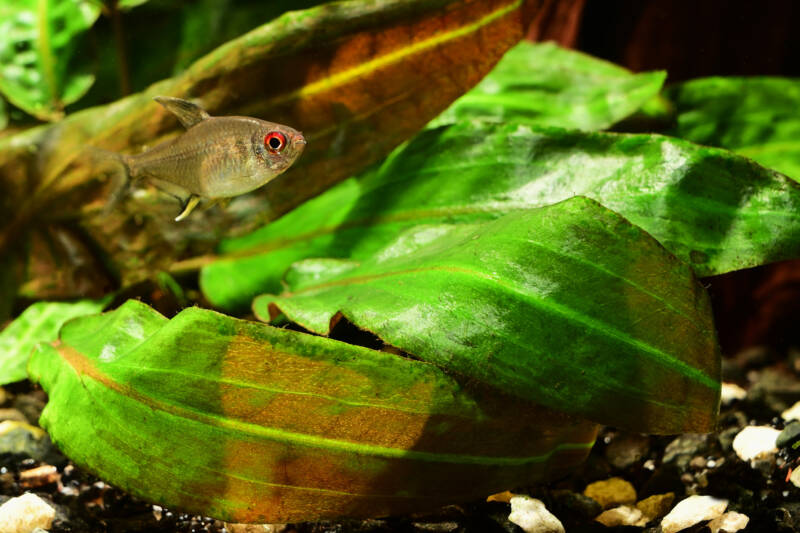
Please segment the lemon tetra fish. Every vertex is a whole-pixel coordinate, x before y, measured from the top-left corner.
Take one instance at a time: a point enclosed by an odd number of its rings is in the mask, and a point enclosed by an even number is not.
[[[287,126],[246,116],[230,116],[212,117],[198,105],[178,98],[158,96],[155,100],[175,115],[187,130],[177,138],[163,142],[138,155],[106,154],[124,166],[124,185],[140,180],[149,182],[183,202],[183,208],[176,221],[186,218],[202,199],[217,201],[244,194],[260,187],[288,169],[304,150],[306,141],[301,132]],[[120,186],[112,196],[112,205],[125,187]]]

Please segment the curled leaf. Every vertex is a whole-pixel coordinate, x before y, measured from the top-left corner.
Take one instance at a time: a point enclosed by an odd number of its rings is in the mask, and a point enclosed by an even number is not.
[[[518,211],[484,223],[414,227],[358,265],[348,262],[343,269],[330,269],[312,259],[297,264],[286,278],[292,282],[284,294],[259,296],[252,305],[257,316],[266,321],[281,313],[313,332],[327,334],[341,315],[388,343],[440,367],[548,407],[634,431],[656,433],[703,432],[713,429],[719,401],[720,360],[708,297],[690,269],[639,228],[588,198],[576,198],[548,207]]]
[[[287,522],[339,516],[380,516],[436,507],[446,503],[481,498],[487,494],[561,473],[586,457],[597,430],[593,424],[517,399],[478,384],[467,384],[428,364],[319,337],[234,319],[204,309],[186,309],[170,321],[139,302],[129,301],[114,312],[69,322],[54,345],[40,345],[28,366],[33,379],[40,382],[51,398],[40,420],[56,444],[76,463],[134,494],[160,504],[236,522]]]

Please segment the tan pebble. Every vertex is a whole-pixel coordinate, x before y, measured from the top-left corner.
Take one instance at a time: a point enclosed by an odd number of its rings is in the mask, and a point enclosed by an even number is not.
[[[794,468],[790,476],[790,482],[795,486],[800,488],[800,468]]]
[[[625,505],[633,504],[636,500],[636,491],[632,484],[621,478],[615,477],[607,480],[595,482],[588,485],[584,490],[583,494],[597,501],[605,509]]]
[[[669,493],[653,495],[636,503],[636,506],[649,521],[660,518],[668,513],[675,498],[674,492],[667,492]]]
[[[635,507],[628,505],[625,505],[607,510],[597,516],[594,520],[602,524],[607,527],[626,526],[630,526],[637,525],[642,519],[643,515],[641,511]]]
[[[787,409],[781,413],[781,417],[786,421],[796,420],[800,420],[800,400],[791,407]]]
[[[39,497],[31,493],[27,493],[7,501],[0,507],[0,522],[2,533],[29,533],[38,528],[46,530],[50,528],[55,517],[55,510]]]
[[[20,411],[16,409],[12,408],[0,408],[0,421],[10,421],[27,422],[27,419],[24,414]]]
[[[742,388],[736,384],[724,382],[721,385],[721,391],[720,400],[723,406],[729,404],[736,400],[742,400],[746,398],[747,392]]]
[[[511,508],[511,512],[508,517],[509,521],[519,526],[526,533],[565,533],[564,527],[558,519],[547,510],[544,504],[540,500],[526,496],[515,496],[510,500]]]
[[[762,458],[777,452],[776,441],[780,431],[774,428],[767,426],[748,426],[738,433],[733,441],[732,446],[737,455],[744,461],[750,461],[754,459]]]
[[[695,470],[703,470],[706,466],[706,459],[701,456],[695,456],[689,463],[689,467]]]
[[[516,495],[509,491],[506,491],[494,494],[487,497],[487,502],[493,502],[510,503],[511,498],[512,498]]]
[[[724,514],[708,523],[707,526],[711,531],[711,533],[735,533],[745,528],[749,521],[749,517],[743,514],[731,511]]]
[[[58,482],[60,479],[60,475],[58,472],[56,467],[52,465],[42,465],[42,466],[24,471],[19,474],[19,482],[21,487],[26,488],[34,488]]]
[[[662,533],[675,533],[699,523],[717,518],[725,512],[729,501],[708,496],[692,495],[678,503],[661,521],[661,525]]]

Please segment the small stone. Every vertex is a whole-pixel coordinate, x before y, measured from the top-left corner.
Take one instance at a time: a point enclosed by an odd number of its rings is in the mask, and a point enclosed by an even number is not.
[[[691,458],[700,455],[706,455],[709,449],[710,443],[710,436],[706,434],[685,434],[676,438],[667,445],[664,452],[663,461],[664,464],[675,463],[681,471],[686,469]]]
[[[675,533],[704,521],[712,520],[723,514],[728,504],[728,500],[720,499],[709,496],[701,496],[695,495],[687,498],[678,503],[661,521],[661,528],[663,533]]]
[[[777,448],[785,448],[800,440],[800,422],[793,420],[787,424],[777,437],[776,444]]]
[[[557,513],[564,515],[577,516],[590,520],[599,515],[603,509],[601,505],[593,499],[582,494],[566,490],[554,490],[550,493],[553,500],[554,508]]]
[[[667,492],[669,493],[653,495],[636,503],[636,508],[640,510],[644,517],[648,519],[648,522],[662,517],[667,514],[671,507],[675,497],[675,492]]]
[[[9,500],[0,507],[0,522],[3,526],[2,533],[32,533],[35,529],[40,528],[47,530],[51,528],[56,513],[54,508],[49,505],[39,497],[31,493],[27,493]]]
[[[632,526],[637,525],[642,521],[643,513],[635,507],[628,505],[625,505],[614,508],[605,511],[595,518],[595,520],[607,527],[626,526]]]
[[[721,402],[723,405],[727,405],[733,402],[742,400],[746,398],[747,394],[746,390],[738,385],[731,383],[723,382],[721,386]]]
[[[724,514],[708,523],[707,526],[711,531],[711,533],[735,533],[746,527],[749,521],[749,517],[743,514],[731,511]]]
[[[614,467],[620,470],[623,470],[636,463],[648,454],[650,449],[649,438],[645,436],[636,434],[622,434],[614,438],[605,450],[605,456],[608,462]]]
[[[748,426],[738,433],[733,442],[733,449],[740,458],[745,461],[749,461],[758,458],[762,458],[777,452],[776,442],[780,431],[774,428],[767,426]]]
[[[26,488],[36,488],[53,483],[57,483],[60,479],[60,475],[58,472],[56,467],[51,465],[42,465],[42,466],[21,472],[19,475],[19,482],[21,487]]]
[[[9,399],[9,395],[6,390],[2,387],[0,387],[0,405],[1,405],[5,404],[8,400]]]
[[[689,468],[696,470],[701,470],[705,468],[707,463],[705,458],[701,456],[695,456],[689,463]]]
[[[281,533],[286,530],[286,525],[280,524],[252,524],[230,523],[225,522],[224,526],[228,533]]]
[[[800,468],[796,468],[794,469],[793,469],[789,479],[792,484],[797,487],[800,488]]]
[[[636,491],[632,484],[621,478],[615,477],[607,480],[595,482],[588,485],[584,490],[583,494],[595,500],[605,509],[624,505],[633,504],[636,500]]]
[[[781,413],[781,417],[786,421],[799,420],[800,422],[800,401],[798,401],[789,408],[785,410]]]
[[[511,498],[516,495],[508,490],[500,493],[493,494],[487,497],[486,502],[493,502],[510,503]]]
[[[13,421],[23,422],[27,422],[25,415],[20,411],[16,409],[12,408],[2,408],[0,411],[0,422],[8,420]]]
[[[549,512],[541,501],[527,496],[515,496],[510,500],[511,508],[511,512],[508,518],[512,522],[522,528],[525,533],[565,533],[565,529],[559,520]]]
[[[24,422],[7,420],[0,423],[0,454],[5,453],[25,454],[31,457],[38,457],[43,450],[42,444],[47,434],[41,429]]]

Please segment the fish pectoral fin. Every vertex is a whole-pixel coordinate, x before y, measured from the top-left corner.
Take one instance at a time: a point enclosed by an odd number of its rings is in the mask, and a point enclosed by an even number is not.
[[[199,196],[192,194],[186,202],[182,211],[175,219],[175,221],[180,221],[186,218],[194,209],[199,203],[201,198]]]
[[[189,128],[202,121],[211,117],[208,113],[198,105],[182,99],[164,96],[157,96],[153,99],[160,104],[166,109],[175,115],[184,127]]]

